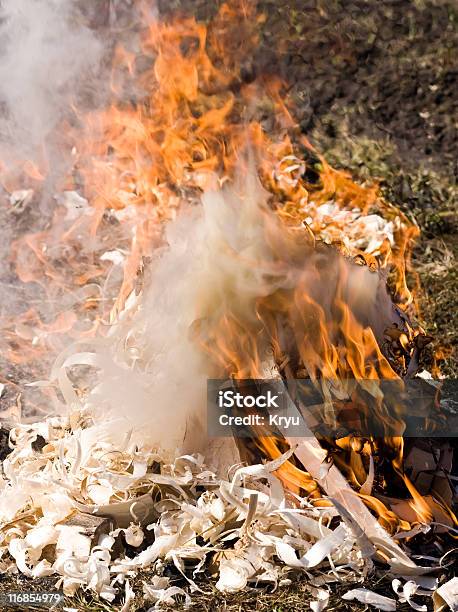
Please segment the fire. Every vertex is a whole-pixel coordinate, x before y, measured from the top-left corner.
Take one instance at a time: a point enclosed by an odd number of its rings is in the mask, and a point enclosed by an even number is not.
[[[267,354],[286,379],[309,378],[322,386],[326,380],[357,381],[399,380],[406,372],[422,330],[409,325],[404,313],[413,311],[413,298],[405,281],[410,249],[419,230],[400,211],[380,198],[377,186],[358,186],[347,173],[332,169],[295,126],[293,114],[279,79],[256,74],[244,61],[258,45],[257,25],[264,18],[243,1],[225,4],[208,27],[192,19],[176,18],[171,23],[159,23],[146,16],[139,55],[122,48],[116,49],[111,80],[113,104],[86,114],[75,108],[75,122],[62,126],[72,152],[72,170],[63,182],[67,189],[77,188],[86,203],[83,214],[70,214],[72,203],[58,201],[52,219],[42,231],[17,237],[10,252],[17,277],[24,283],[38,283],[49,300],[64,304],[53,321],[45,322],[37,308],[15,317],[16,331],[4,335],[10,361],[34,360],[65,345],[66,340],[103,334],[106,321],[115,321],[135,287],[142,262],[163,242],[163,227],[182,207],[194,205],[218,180],[231,183],[237,174],[257,173],[262,204],[251,209],[243,221],[250,240],[239,252],[224,244],[238,271],[247,282],[258,283],[242,303],[238,301],[237,277],[228,277],[216,302],[203,295],[193,335],[212,362],[213,373],[239,379],[264,377]],[[279,471],[279,476],[291,491],[304,492],[321,504],[318,485],[304,469],[289,460]],[[346,474],[357,490],[368,477],[368,464],[374,442],[361,442],[362,452],[346,449]],[[391,302],[381,274],[390,271],[398,321],[399,356],[383,351],[384,335],[392,322]],[[406,484],[419,520],[430,521],[431,511],[402,472],[402,445],[396,441],[393,463]],[[408,527],[372,495],[360,495],[391,529]],[[33,185],[46,183],[48,171],[26,160],[21,173]],[[274,459],[281,453],[278,442],[264,434],[257,442],[265,456]],[[118,275],[104,254],[115,248],[122,262]],[[9,192],[19,184],[4,172],[1,181]],[[267,106],[271,121],[268,131],[259,119]],[[388,237],[376,227],[383,218],[390,228]],[[243,214],[243,201],[232,208],[233,215]],[[135,99],[124,99],[128,88],[133,88]]]

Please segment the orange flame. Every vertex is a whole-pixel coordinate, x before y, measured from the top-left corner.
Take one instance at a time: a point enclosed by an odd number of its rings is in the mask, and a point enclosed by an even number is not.
[[[238,378],[263,378],[263,355],[259,336],[267,337],[278,363],[288,361],[281,329],[286,328],[296,352],[293,375],[321,379],[398,379],[398,374],[384,353],[374,331],[358,316],[346,290],[350,265],[338,252],[357,258],[370,269],[392,270],[396,301],[402,309],[412,308],[412,297],[405,279],[411,245],[419,230],[397,209],[380,198],[377,186],[358,186],[347,173],[332,169],[297,129],[282,83],[277,78],[244,74],[243,65],[258,43],[257,26],[262,19],[247,2],[235,1],[224,5],[208,27],[193,19],[175,18],[170,24],[153,21],[146,15],[139,56],[121,47],[115,51],[112,78],[113,103],[107,108],[86,114],[77,111],[79,126],[62,126],[73,149],[74,167],[64,184],[77,186],[89,203],[89,213],[72,219],[59,204],[50,223],[43,231],[19,237],[12,245],[11,256],[18,278],[24,283],[40,283],[50,300],[57,301],[90,284],[100,291],[99,299],[86,296],[57,314],[53,323],[44,324],[38,312],[29,310],[15,318],[15,323],[41,331],[34,342],[26,334],[6,334],[9,360],[34,360],[53,348],[52,334],[82,335],[76,324],[91,315],[85,334],[99,333],[103,321],[118,314],[135,285],[140,264],[162,240],[163,223],[173,218],[183,202],[196,202],[218,174],[222,181],[233,176],[243,163],[242,151],[249,144],[261,183],[271,197],[278,223],[272,247],[280,259],[287,252],[286,264],[299,268],[312,258],[316,264],[312,273],[299,274],[294,288],[276,291],[255,301],[251,318],[244,318],[236,309],[224,308],[217,319],[203,316],[193,330],[214,362],[215,371]],[[355,247],[367,238],[367,227],[352,216],[356,208],[361,216],[375,213],[392,223],[393,239]],[[280,478],[294,491],[305,490],[313,499],[320,495],[315,481],[301,468],[289,461],[279,471]],[[122,275],[108,288],[113,266],[99,257],[112,247],[123,251]],[[392,528],[404,525],[376,498],[363,496],[368,505]],[[326,276],[334,278],[333,302],[325,304],[309,291],[313,284],[327,283]],[[350,479],[356,487],[366,475],[366,458],[353,454],[349,466]],[[408,478],[402,476],[420,520],[429,520],[431,515]],[[28,161],[22,165],[22,175],[35,182],[44,182],[47,170]],[[257,442],[267,457],[277,458],[281,451],[268,435]],[[336,247],[322,258],[314,240],[325,240]],[[122,101],[125,81],[135,85],[135,100]],[[21,185],[3,172],[2,183],[10,192]],[[268,133],[258,119],[267,107],[272,120]],[[406,355],[416,330],[409,329],[401,343]],[[402,475],[402,447],[397,443],[396,465]],[[332,200],[336,208],[326,214],[326,204]]]

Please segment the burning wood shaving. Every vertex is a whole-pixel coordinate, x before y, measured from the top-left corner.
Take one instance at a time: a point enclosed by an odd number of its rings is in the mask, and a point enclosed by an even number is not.
[[[78,410],[65,417],[54,417],[39,423],[18,425],[11,430],[10,438],[13,450],[3,462],[2,493],[0,504],[1,535],[0,566],[2,573],[18,570],[31,579],[55,575],[59,577],[56,586],[72,597],[80,587],[94,592],[111,603],[120,592],[126,593],[123,610],[128,611],[134,596],[129,580],[142,568],[151,570],[151,580],[144,584],[144,597],[158,609],[163,604],[172,605],[178,597],[190,606],[190,594],[163,575],[164,564],[172,564],[187,581],[191,593],[199,589],[193,580],[206,570],[216,575],[216,588],[224,593],[232,593],[260,583],[285,584],[289,571],[305,571],[313,593],[312,610],[324,610],[330,595],[323,585],[337,581],[363,581],[374,566],[372,560],[360,547],[352,524],[333,507],[314,507],[304,499],[294,504],[285,497],[283,489],[274,473],[291,455],[290,451],[277,460],[261,465],[237,468],[231,479],[221,479],[207,469],[201,456],[181,456],[170,464],[163,463],[153,448],[138,448],[121,429],[119,420],[106,421]],[[356,599],[385,610],[395,610],[396,601],[359,588],[344,594],[344,599]],[[416,610],[425,610],[411,599],[418,593],[431,595],[431,591],[422,591],[413,579],[403,584],[398,578],[393,584],[393,591]],[[105,531],[85,529],[82,521],[69,519],[82,512],[108,516],[111,520]],[[450,589],[445,584],[437,596],[448,602]],[[33,450],[38,436],[45,442],[41,450]]]
[[[376,255],[380,254],[380,248],[386,240],[392,245],[394,244],[394,234],[395,226],[401,220],[389,221],[376,214],[365,215],[358,207],[351,210],[342,210],[335,202],[330,202],[317,207],[312,203],[307,206],[304,211],[309,215],[306,220],[312,228],[314,235],[329,243],[341,243],[350,251],[356,249],[364,251],[369,254]]]

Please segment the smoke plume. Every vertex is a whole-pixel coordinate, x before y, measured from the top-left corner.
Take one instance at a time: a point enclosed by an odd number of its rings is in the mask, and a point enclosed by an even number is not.
[[[96,75],[103,52],[103,45],[92,30],[85,25],[82,13],[76,9],[73,0],[3,0],[0,6],[0,80],[2,87],[0,94],[0,133],[2,158],[15,152],[20,157],[33,157],[37,148],[45,144],[47,138],[74,102],[83,84]]]
[[[362,329],[376,324],[381,330],[390,320],[392,306],[382,278],[366,268],[352,264],[331,248],[322,252],[294,237],[266,204],[266,194],[255,177],[251,175],[238,185],[205,193],[201,206],[187,207],[166,230],[167,246],[155,257],[148,274],[144,291],[132,307],[113,328],[107,344],[96,350],[95,362],[99,369],[98,382],[86,400],[92,409],[123,417],[147,440],[171,458],[178,453],[208,450],[206,414],[206,378],[223,378],[230,374],[219,362],[219,356],[239,354],[241,368],[247,366],[245,378],[260,378],[272,357],[269,333],[258,309],[260,304],[275,305],[278,295],[291,292],[299,299],[288,299],[290,322],[295,324],[296,343],[303,348],[304,363],[312,370],[318,359],[318,346],[314,346],[320,323],[319,319],[305,316],[299,297],[308,296],[317,303],[316,310],[331,330],[337,296],[346,302]],[[260,370],[254,371],[248,367],[257,354]],[[338,343],[339,331],[336,322],[334,336],[328,341]],[[228,320],[237,322],[238,328],[224,328]]]

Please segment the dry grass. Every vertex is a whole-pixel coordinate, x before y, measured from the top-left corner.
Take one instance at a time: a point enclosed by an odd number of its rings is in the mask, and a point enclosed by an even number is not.
[[[208,580],[201,581],[197,584],[203,592],[193,594],[191,612],[301,612],[309,608],[309,603],[312,599],[306,575],[291,572],[291,585],[277,588],[274,592],[271,586],[251,589],[232,595],[224,595],[217,591]],[[391,580],[382,573],[375,573],[366,584],[338,584],[332,586],[330,601],[326,612],[351,612],[362,611],[366,608],[362,604],[342,600],[342,595],[352,588],[366,587],[386,596],[395,598],[391,588]],[[63,606],[75,608],[80,612],[113,612],[122,606],[121,600],[111,605],[88,593],[80,592],[73,598],[65,598]],[[0,581],[0,592],[28,590],[36,592],[54,591],[55,579],[48,578],[33,581],[23,578],[1,576]],[[137,596],[131,612],[145,612],[152,606]],[[136,591],[141,593],[143,581],[148,581],[148,572],[144,571],[135,578],[132,585]],[[402,604],[397,607],[398,612],[407,612],[411,608],[406,604]],[[173,609],[179,611],[186,610],[179,602]],[[50,609],[42,607],[28,608],[40,612]],[[183,581],[177,580],[178,586],[184,586]],[[1,610],[14,610],[5,605]],[[421,603],[421,598],[415,600]]]

